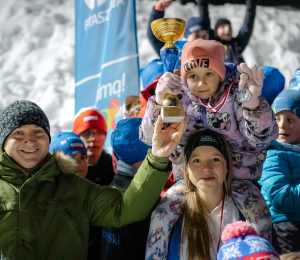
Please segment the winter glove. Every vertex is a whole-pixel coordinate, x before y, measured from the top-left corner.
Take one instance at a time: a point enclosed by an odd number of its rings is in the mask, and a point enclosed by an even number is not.
[[[159,79],[156,89],[156,103],[160,105],[164,104],[163,103],[163,100],[166,93],[170,93],[171,94],[176,95],[180,93],[182,87],[181,82],[181,78],[173,73],[167,72]]]
[[[239,91],[240,91],[246,87],[246,84],[251,92],[251,96],[249,100],[242,104],[244,108],[248,108],[250,110],[254,110],[258,107],[260,103],[260,99],[259,98],[261,94],[263,85],[263,70],[262,68],[258,68],[255,64],[251,64],[251,69],[244,63],[242,63],[236,67],[241,74],[240,73]]]

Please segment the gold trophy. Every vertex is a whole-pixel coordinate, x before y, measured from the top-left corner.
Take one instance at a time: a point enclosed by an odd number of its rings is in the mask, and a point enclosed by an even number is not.
[[[185,27],[185,21],[181,19],[177,18],[163,18],[153,21],[151,24],[151,28],[153,33],[157,39],[165,43],[165,44],[160,51],[161,59],[164,65],[166,71],[173,73],[174,68],[176,63],[178,59],[179,49],[172,43],[181,37],[184,31]],[[184,109],[181,105],[179,100],[177,96],[169,93],[166,93],[164,97],[163,106],[161,112],[163,122],[170,123],[176,122],[180,122],[185,116]]]

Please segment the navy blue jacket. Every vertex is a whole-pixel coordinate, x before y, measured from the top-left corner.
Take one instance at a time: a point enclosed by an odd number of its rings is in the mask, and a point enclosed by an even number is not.
[[[214,36],[214,30],[210,29],[209,36],[210,34],[210,40],[215,40],[219,41],[226,46],[226,55],[225,62],[234,63],[237,65],[244,61],[242,53],[248,44],[253,30],[254,22],[256,11],[257,0],[247,0],[246,3],[247,9],[243,25],[239,32],[238,36],[234,38],[229,42],[224,42]],[[157,19],[160,19],[164,17],[164,11],[158,11],[153,8],[149,20],[147,31],[148,38],[155,51],[160,58],[160,50],[164,45],[164,43],[158,40],[153,34],[151,28],[151,22]],[[199,14],[204,20],[206,19],[210,21],[208,9],[208,5],[207,0],[200,0],[199,5]]]
[[[151,216],[149,215],[145,220],[139,221],[120,228],[103,227],[102,234],[102,241],[101,260],[138,260],[145,259],[146,246]],[[129,186],[134,176],[132,175],[126,174],[126,169],[119,171],[120,168],[116,167],[118,172],[115,176],[110,186],[126,190]],[[101,233],[98,233],[98,236],[101,236]],[[127,167],[133,167],[128,165]],[[100,257],[98,254],[98,260]]]

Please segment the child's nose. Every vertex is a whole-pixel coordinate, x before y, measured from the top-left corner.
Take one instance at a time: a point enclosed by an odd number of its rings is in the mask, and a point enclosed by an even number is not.
[[[207,171],[211,170],[211,165],[210,161],[205,161],[207,162],[203,162],[202,165],[202,169],[205,170],[209,170]]]
[[[279,128],[280,128],[284,129],[285,127],[285,121],[283,120],[278,120],[277,123]]]
[[[200,87],[204,85],[204,82],[201,80],[200,82],[199,80],[198,87]]]

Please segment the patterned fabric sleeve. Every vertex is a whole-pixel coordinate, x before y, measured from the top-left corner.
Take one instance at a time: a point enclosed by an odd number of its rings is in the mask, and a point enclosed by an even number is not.
[[[236,120],[239,124],[239,130],[248,141],[248,143],[254,147],[259,147],[263,148],[265,144],[267,144],[274,140],[278,137],[278,128],[273,111],[267,101],[263,97],[259,97],[260,99],[260,104],[258,108],[253,111],[243,108],[241,103],[237,101],[238,86],[237,84],[233,86],[234,98],[234,112]]]
[[[261,237],[271,242],[272,238],[272,220],[270,211],[263,196],[260,191],[251,181],[247,180],[240,180],[234,179],[232,182],[232,196],[238,208],[245,218],[256,230]]]
[[[152,213],[151,220],[148,237],[146,251],[146,260],[153,260],[151,259],[163,260],[167,259],[169,240],[171,230],[182,213],[183,204],[183,198],[186,188],[184,180],[180,180],[169,189],[162,198],[157,206]]]
[[[184,180],[180,180],[168,190],[155,209],[152,213],[151,220],[146,249],[146,260],[151,260],[155,259],[159,260],[163,260],[167,259],[170,232],[182,213],[183,205],[183,199],[186,188]],[[238,208],[247,221],[253,226],[261,237],[271,242],[272,230],[272,221],[270,212],[261,193],[255,185],[251,181],[245,180],[232,180],[232,196]]]
[[[162,106],[156,104],[155,97],[156,96],[153,96],[148,99],[147,107],[145,113],[145,115],[142,121],[139,131],[139,139],[146,144],[151,146],[152,144],[152,139],[154,131],[154,127],[160,113]]]

